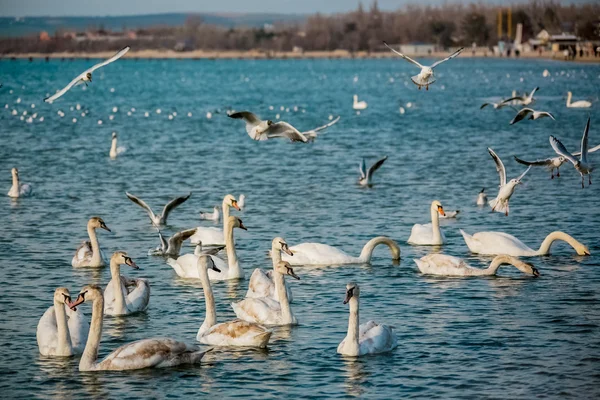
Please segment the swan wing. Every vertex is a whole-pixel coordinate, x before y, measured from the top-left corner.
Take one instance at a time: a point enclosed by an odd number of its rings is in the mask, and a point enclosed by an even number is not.
[[[478,232],[472,236],[479,244],[477,251],[473,251],[470,245],[469,247],[472,251],[481,254],[491,255],[504,254],[515,256],[526,256],[535,254],[535,251],[526,245],[517,238],[512,235],[502,232]]]
[[[360,354],[372,354],[390,351],[397,346],[397,338],[395,333],[391,327],[383,324],[378,324],[373,321],[369,321],[364,325],[369,325],[370,329],[366,330],[363,335],[361,335],[359,340]]]
[[[549,139],[552,147],[556,153],[564,157],[570,161],[573,165],[577,165],[578,161],[566,148],[557,138],[551,135]]]
[[[504,186],[506,183],[506,173],[505,168],[503,163],[496,153],[490,148],[488,148],[488,152],[492,157],[495,163],[497,172],[499,173],[500,181],[500,187]]]
[[[334,264],[332,265],[355,263],[362,263],[359,259],[351,256],[335,247],[319,243],[304,243],[290,247],[290,249],[293,252],[294,256],[290,256],[286,254],[282,254],[282,259],[293,265],[325,265]]]
[[[142,200],[134,195],[130,194],[131,193],[126,192],[126,196],[133,202],[146,210],[152,221],[156,218],[155,215],[150,207]]]
[[[243,320],[254,323],[270,325],[279,324],[281,313],[280,303],[270,298],[264,297],[262,298],[247,298],[239,302],[230,304],[232,307],[237,317]]]
[[[81,245],[78,247],[72,260],[72,266],[76,266],[87,260],[91,259],[93,254],[91,246],[91,242],[87,241],[83,241]]]
[[[431,65],[430,68],[433,69],[437,66],[445,62],[458,56],[464,49],[464,47],[463,47],[453,53],[449,56],[444,59],[438,61]]]
[[[419,63],[411,58],[395,50],[391,47],[384,41],[384,45],[393,52],[402,58],[406,60],[420,68],[423,68],[423,66]]]
[[[175,259],[171,258],[167,258],[167,264],[171,266],[180,277],[185,278],[194,278],[198,279],[199,275],[197,267],[197,257],[193,254],[186,254]]]
[[[380,168],[387,159],[388,157],[386,156],[379,160],[370,167],[367,172],[367,178],[369,179],[373,174],[376,171]]]
[[[270,125],[266,133],[267,137],[270,138],[284,137],[288,138],[293,141],[307,142],[308,140],[305,136],[294,127],[290,124],[282,121]]]
[[[51,355],[55,353],[58,341],[57,323],[53,305],[46,310],[46,311],[40,319],[37,326],[36,336],[40,354],[45,355]]]
[[[68,324],[71,341],[74,354],[82,354],[86,344],[90,326],[87,318],[80,307],[75,312],[65,305],[65,307],[68,319]]]
[[[224,234],[222,228],[210,227],[197,227],[195,232],[190,238],[190,243],[195,244],[201,243],[205,246],[214,245],[224,245]]]
[[[256,268],[251,275],[248,287],[248,290],[245,297],[250,298],[256,298],[267,297],[274,298],[275,292],[275,286],[273,281],[267,272],[260,268]]]
[[[128,294],[126,298],[127,304],[127,308],[132,312],[138,312],[145,311],[149,305],[150,295],[150,286],[148,280],[139,278],[140,279],[134,279],[135,283],[135,288]]]
[[[589,151],[588,148],[588,138],[590,123],[591,118],[589,116],[584,130],[584,132],[582,137],[581,148],[581,153],[580,158],[583,163],[587,163],[587,156]]]
[[[202,343],[213,345],[228,346],[239,346],[266,347],[272,331],[260,325],[238,319],[232,321],[214,325],[197,338]]]
[[[426,224],[414,224],[411,230],[411,234],[408,240],[408,243],[420,245],[428,245],[432,244],[433,240],[433,227],[431,223]]]
[[[183,203],[188,200],[191,195],[191,191],[188,195],[175,198],[165,205],[162,212],[162,218],[165,222],[166,223],[168,216],[172,210]]]
[[[126,46],[110,58],[104,61],[93,66],[84,72],[83,74],[91,73],[98,69],[111,63],[117,60],[127,53],[130,49],[130,47]]]

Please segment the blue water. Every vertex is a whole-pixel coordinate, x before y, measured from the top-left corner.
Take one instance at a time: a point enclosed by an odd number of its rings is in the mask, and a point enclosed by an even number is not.
[[[492,147],[504,161],[510,179],[525,170],[511,156],[535,159],[553,155],[547,136],[557,135],[572,152],[578,148],[587,116],[591,116],[590,146],[600,143],[600,66],[544,61],[459,58],[439,67],[438,80],[426,93],[408,82],[415,68],[400,60],[210,61],[120,61],[98,72],[87,90],[79,86],[51,105],[41,102],[94,61],[1,61],[0,111],[0,169],[5,193],[10,187],[10,168],[18,166],[22,180],[34,186],[33,198],[0,201],[0,366],[2,394],[14,398],[132,398],[208,396],[262,398],[302,397],[421,398],[590,398],[600,396],[600,243],[599,181],[582,191],[578,174],[566,164],[559,179],[551,180],[548,171],[533,168],[512,198],[510,217],[476,207],[475,199],[482,186],[494,197],[499,179],[486,147]],[[147,315],[106,319],[100,357],[126,342],[156,336],[167,336],[193,343],[205,313],[201,285],[178,278],[170,266],[146,253],[159,243],[145,213],[124,196],[128,190],[157,208],[176,195],[192,192],[192,197],[171,215],[166,233],[208,223],[198,220],[198,210],[210,211],[227,193],[247,195],[247,209],[239,214],[249,232],[236,232],[240,261],[248,278],[254,268],[270,266],[266,253],[274,236],[281,235],[292,245],[307,241],[324,242],[358,256],[365,242],[378,234],[397,239],[402,251],[401,263],[394,266],[386,249],[377,249],[372,265],[295,269],[302,281],[291,282],[299,327],[277,328],[267,351],[215,350],[197,367],[115,373],[79,373],[77,359],[49,359],[39,356],[35,337],[37,321],[51,304],[54,288],[67,285],[74,294],[86,283],[106,284],[110,278],[109,270],[73,269],[70,264],[75,249],[86,236],[86,220],[99,214],[114,233],[98,232],[105,253],[125,249],[142,268],[127,275],[149,278],[153,290]],[[424,277],[412,260],[435,250],[466,258],[473,266],[484,267],[491,258],[471,255],[457,229],[472,233],[487,230],[510,232],[535,249],[549,232],[562,229],[590,247],[592,257],[580,257],[566,244],[555,245],[552,256],[529,258],[542,274],[537,280],[510,268],[501,269],[498,277],[465,279]],[[361,321],[372,319],[395,326],[400,344],[394,352],[353,360],[335,354],[338,343],[346,336],[348,309],[342,302],[347,281],[361,284]],[[280,117],[304,130],[324,124],[331,114],[342,119],[310,146],[282,141],[252,142],[241,124],[214,110],[249,109],[266,118]],[[553,112],[557,121],[546,119],[509,126],[513,110],[478,110],[481,103],[510,95],[512,90],[528,91],[540,85],[535,108]],[[442,223],[448,242],[443,248],[412,247],[406,243],[413,223],[428,223],[430,202],[438,198],[447,210],[460,209],[459,219]],[[228,303],[244,298],[248,280],[213,284],[220,322],[235,317]],[[365,156],[369,164],[385,154],[390,158],[376,174],[373,189],[356,186],[358,162]],[[566,109],[566,91],[595,103],[590,110]],[[112,162],[108,157],[111,132],[116,131],[127,152]],[[351,108],[354,93],[370,105],[358,116]],[[551,71],[552,78],[542,78],[543,69]],[[91,314],[89,304],[80,309]]]

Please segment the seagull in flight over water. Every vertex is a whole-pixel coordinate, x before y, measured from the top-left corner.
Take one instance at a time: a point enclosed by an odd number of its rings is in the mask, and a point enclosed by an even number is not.
[[[164,206],[163,210],[161,214],[155,215],[151,208],[142,200],[135,196],[127,192],[126,191],[126,196],[132,201],[138,205],[146,210],[150,218],[153,225],[156,226],[166,225],[169,214],[172,210],[186,201],[191,196],[191,192],[186,196],[178,197],[172,200]]]
[[[520,184],[523,178],[531,168],[530,166],[517,178],[507,182],[506,171],[503,163],[496,153],[489,147],[488,151],[492,157],[496,165],[496,168],[500,178],[500,185],[497,197],[489,202],[489,204],[492,208],[492,212],[504,212],[506,216],[508,216],[509,210],[509,201],[514,192],[517,185]]]
[[[555,121],[555,119],[551,113],[543,111],[536,111],[530,108],[522,108],[516,115],[510,123],[512,125],[524,119],[536,120],[541,118],[548,117]]]
[[[574,155],[570,153],[562,143],[558,139],[553,136],[549,136],[550,143],[557,154],[563,157],[572,163],[581,176],[581,185],[584,189],[584,176],[588,175],[589,186],[591,183],[591,174],[594,168],[587,160],[588,152],[589,154],[588,143],[588,136],[590,124],[590,116],[588,118],[584,131],[581,143],[581,153],[578,160]]]
[[[74,86],[84,83],[87,87],[87,82],[92,82],[92,73],[96,70],[113,62],[120,58],[130,50],[129,45],[121,50],[112,57],[104,61],[93,66],[85,71],[79,75],[74,79],[66,86],[62,89],[53,95],[44,99],[45,102],[51,103],[62,96]]]

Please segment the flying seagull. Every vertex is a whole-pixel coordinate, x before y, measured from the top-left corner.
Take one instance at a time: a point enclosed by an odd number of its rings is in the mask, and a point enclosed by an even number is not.
[[[551,180],[555,177],[560,177],[559,169],[567,160],[564,156],[560,155],[560,156],[548,158],[543,160],[529,161],[523,160],[515,156],[515,160],[519,163],[524,165],[539,166],[545,167],[551,171]],[[595,146],[595,147],[588,150],[588,154],[595,152],[600,149],[600,145]],[[576,152],[571,154],[576,157],[581,155],[581,152]],[[553,170],[556,169],[557,173],[555,176]]]
[[[92,82],[92,72],[115,61],[120,58],[130,50],[129,45],[118,52],[112,57],[100,63],[93,66],[82,73],[74,79],[65,87],[53,95],[44,99],[45,102],[51,103],[62,96],[74,86],[83,83],[87,86],[87,82]]]
[[[503,163],[496,153],[489,147],[488,151],[492,157],[496,165],[496,168],[500,178],[500,185],[497,197],[489,202],[489,204],[492,208],[492,212],[504,212],[506,216],[508,216],[509,210],[509,201],[514,192],[516,187],[531,168],[530,165],[518,178],[507,181],[505,168]]]
[[[420,68],[421,72],[417,75],[410,78],[416,86],[417,85],[420,90],[423,85],[428,90],[429,85],[433,84],[436,80],[434,76],[434,72],[433,69],[442,63],[458,56],[464,49],[464,47],[451,54],[451,55],[444,59],[436,62],[430,66],[424,66],[407,56],[395,50],[391,47],[384,41],[384,45],[390,49],[393,52],[408,61]]]
[[[534,95],[539,89],[539,87],[535,87],[529,95],[526,94],[521,96],[514,96],[510,98],[503,101],[502,103],[517,102],[521,105],[526,106],[532,104],[536,99],[535,100]]]
[[[196,228],[185,230],[176,233],[167,240],[163,236],[160,230],[158,230],[159,239],[162,244],[155,249],[149,251],[149,255],[163,256],[178,257],[180,252],[183,241],[187,240],[196,232]]]
[[[588,175],[589,186],[591,183],[591,173],[593,169],[592,165],[586,160],[589,152],[588,147],[588,136],[590,124],[590,120],[589,116],[584,131],[581,144],[581,153],[579,157],[579,160],[574,157],[558,139],[553,136],[549,136],[550,143],[556,153],[572,163],[581,176],[581,183],[583,189],[584,187],[584,175]]]
[[[528,118],[526,119],[536,120],[541,118],[548,117],[555,121],[555,119],[551,113],[543,111],[536,111],[530,108],[522,108],[516,115],[510,123],[512,125],[522,120]]]
[[[386,156],[379,160],[375,163],[367,170],[365,160],[363,157],[361,164],[359,166],[359,170],[361,175],[358,182],[362,186],[372,186],[372,176],[383,164],[387,160],[388,156]]]
[[[185,202],[191,195],[191,192],[186,196],[178,197],[172,200],[164,206],[162,213],[163,214],[155,215],[151,208],[142,200],[135,196],[127,192],[126,191],[126,196],[132,201],[140,206],[146,210],[150,218],[153,225],[156,226],[166,225],[168,216],[171,211],[178,206]]]

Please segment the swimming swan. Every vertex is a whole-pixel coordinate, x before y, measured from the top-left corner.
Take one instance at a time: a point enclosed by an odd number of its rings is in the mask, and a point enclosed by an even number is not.
[[[245,297],[250,298],[254,298],[269,297],[277,301],[279,297],[276,286],[273,280],[273,270],[266,271],[260,268],[256,268],[253,272],[250,278],[248,290]],[[270,252],[273,268],[275,268],[281,260],[282,251],[291,256],[293,256],[293,254],[285,240],[280,237],[275,237],[272,242],[272,247]],[[286,284],[285,286],[289,302],[293,302],[293,297],[290,289]]]
[[[530,264],[522,261],[515,257],[507,255],[498,255],[493,259],[488,268],[483,269],[471,267],[463,259],[443,254],[430,254],[419,259],[414,260],[417,265],[419,270],[424,274],[443,276],[487,276],[496,275],[497,271],[501,265],[512,265],[522,272],[536,276],[540,275],[538,270]]]
[[[572,99],[572,92],[568,90],[568,94],[566,106],[568,108],[588,108],[592,106],[592,103],[588,101],[584,100],[577,101],[572,103],[571,101]]]
[[[221,245],[225,244],[225,232],[230,210],[229,209],[231,206],[240,212],[240,208],[237,201],[233,195],[229,194],[224,197],[222,204],[223,220],[223,229],[212,227],[198,227],[196,232],[190,239],[190,243],[195,244],[201,242],[204,246]]]
[[[408,244],[421,245],[441,245],[445,243],[445,237],[439,226],[439,216],[445,214],[442,204],[439,201],[435,200],[431,203],[430,211],[432,223],[426,224],[416,224],[412,227],[411,234],[408,240]]]
[[[147,368],[160,368],[171,367],[184,364],[198,364],[206,352],[201,351],[198,347],[189,345],[169,338],[158,338],[138,340],[119,347],[111,353],[100,362],[97,361],[100,341],[102,335],[104,300],[101,288],[96,285],[87,285],[80,292],[75,302],[69,305],[71,309],[87,301],[92,301],[92,320],[86,346],[79,364],[79,371],[124,370],[133,370]]]
[[[90,241],[84,241],[77,249],[72,261],[72,267],[101,267],[106,266],[105,257],[99,247],[98,239],[96,233],[96,229],[100,228],[110,232],[111,231],[100,217],[91,217],[87,224],[87,230]]]
[[[32,192],[32,188],[30,184],[21,184],[19,180],[18,169],[16,168],[11,168],[12,180],[12,184],[11,188],[7,194],[10,197],[15,198],[22,197],[26,197],[30,196]]]
[[[120,274],[120,265],[127,265],[137,270],[139,268],[133,260],[124,251],[117,251],[112,256],[110,261],[111,279],[104,292],[105,305],[104,312],[107,315],[126,315],[145,311],[148,306],[150,298],[150,288],[148,280],[144,279],[131,279]]]

